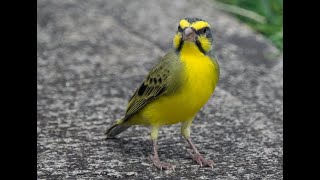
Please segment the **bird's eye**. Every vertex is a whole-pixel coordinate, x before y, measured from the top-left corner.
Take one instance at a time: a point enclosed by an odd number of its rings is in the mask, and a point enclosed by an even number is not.
[[[206,27],[204,28],[203,28],[199,30],[200,32],[199,33],[201,34],[205,34],[209,29],[210,28]]]
[[[178,27],[178,31],[181,32],[182,32],[182,29],[180,25]]]
[[[198,30],[197,33],[198,35],[202,34],[206,34],[208,32],[209,28],[208,27],[204,27],[204,28]]]
[[[208,28],[206,26],[203,30],[203,33],[206,33]]]

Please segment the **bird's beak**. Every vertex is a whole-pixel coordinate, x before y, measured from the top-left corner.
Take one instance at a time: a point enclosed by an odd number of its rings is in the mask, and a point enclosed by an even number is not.
[[[184,30],[182,39],[185,41],[190,41],[195,42],[196,40],[196,36],[197,36],[194,28],[193,27],[189,27]]]

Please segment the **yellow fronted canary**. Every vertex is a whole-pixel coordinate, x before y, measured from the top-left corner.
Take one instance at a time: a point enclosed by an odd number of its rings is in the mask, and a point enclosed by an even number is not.
[[[201,166],[206,166],[213,167],[213,161],[204,159],[190,139],[190,127],[195,116],[210,98],[214,91],[219,79],[220,70],[213,48],[213,36],[211,28],[207,21],[197,18],[185,18],[180,21],[178,27],[177,31],[173,39],[173,48],[153,67],[129,101],[124,117],[116,121],[106,132],[107,138],[113,138],[117,135],[133,125],[145,125],[151,127],[151,138],[153,142],[153,147],[154,155],[150,155],[149,158],[156,167],[162,169],[174,169],[174,165],[159,160],[157,149],[157,139],[160,126],[181,123],[181,132],[183,136],[190,145],[193,151],[189,151],[192,158]]]

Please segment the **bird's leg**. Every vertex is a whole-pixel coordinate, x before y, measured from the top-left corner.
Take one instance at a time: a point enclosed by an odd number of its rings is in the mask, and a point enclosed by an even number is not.
[[[213,161],[204,159],[202,155],[199,152],[193,143],[191,142],[190,137],[190,127],[192,122],[192,118],[191,120],[187,121],[182,124],[181,130],[182,134],[187,141],[188,143],[191,147],[193,151],[193,153],[190,151],[188,151],[194,161],[196,161],[200,166],[200,167],[204,166],[208,166],[212,168],[213,168]]]
[[[170,169],[174,170],[175,166],[169,163],[164,162],[160,161],[157,150],[157,141],[158,131],[158,127],[153,127],[152,129],[151,136],[153,143],[153,149],[154,153],[153,157],[152,155],[149,156],[149,160],[152,161],[153,164],[158,168],[162,170],[163,169]]]
[[[186,138],[187,141],[191,147],[194,153],[193,153],[189,151],[188,151],[194,161],[196,161],[200,166],[201,168],[204,164],[204,166],[208,166],[212,168],[213,168],[214,163],[212,162],[214,161],[204,159],[202,155],[199,153],[197,149],[191,141],[190,138]]]
[[[149,156],[149,160],[151,160],[156,167],[162,170],[163,169],[173,169],[174,171],[175,166],[169,163],[168,163],[161,161],[160,161],[157,151],[157,142],[155,139],[153,142],[153,147],[154,153],[153,157],[152,155]]]

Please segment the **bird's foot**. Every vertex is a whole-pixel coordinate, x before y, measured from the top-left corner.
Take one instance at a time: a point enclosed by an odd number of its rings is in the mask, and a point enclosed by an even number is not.
[[[212,162],[214,161],[204,159],[200,153],[196,153],[194,154],[190,151],[188,151],[194,161],[195,161],[201,166],[199,167],[206,166],[213,168],[214,163]]]
[[[158,168],[162,170],[162,169],[169,170],[173,170],[175,169],[175,165],[172,165],[172,164],[160,161],[159,158],[154,156],[150,155],[148,159]]]

